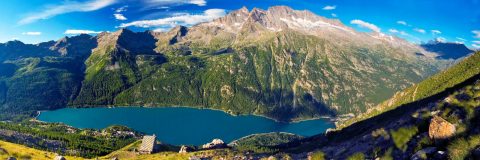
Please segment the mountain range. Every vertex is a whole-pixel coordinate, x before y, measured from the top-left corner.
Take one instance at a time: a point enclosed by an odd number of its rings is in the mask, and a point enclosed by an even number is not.
[[[427,43],[421,44],[420,46],[426,50],[432,52],[434,52],[438,54],[437,58],[446,59],[458,59],[464,57],[469,54],[473,53],[474,51],[466,47],[464,44],[460,43],[444,42],[438,40],[434,40]]]
[[[19,41],[11,41],[0,45],[0,109],[3,114],[1,119],[11,119],[16,117],[31,116],[38,110],[48,110],[66,107],[122,106],[186,106],[217,109],[233,114],[252,114],[261,115],[282,121],[299,120],[352,113],[361,113],[375,106],[392,96],[396,92],[406,88],[438,72],[454,61],[437,58],[443,55],[396,37],[375,32],[369,33],[359,32],[343,24],[338,20],[318,16],[309,11],[298,11],[285,6],[275,6],[267,10],[242,8],[212,21],[198,24],[191,27],[178,26],[167,32],[133,32],[127,29],[121,29],[115,32],[104,32],[94,36],[84,34],[53,41],[36,44],[25,44]]]

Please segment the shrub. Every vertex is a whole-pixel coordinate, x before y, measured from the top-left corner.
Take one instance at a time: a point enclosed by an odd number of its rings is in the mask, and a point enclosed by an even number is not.
[[[364,160],[365,159],[365,155],[363,153],[359,152],[356,153],[347,158],[347,160]]]
[[[394,143],[398,149],[402,150],[404,153],[408,147],[407,144],[413,136],[417,134],[418,130],[419,129],[415,126],[410,126],[412,127],[403,127],[399,129],[396,131],[391,131],[391,136],[393,139]]]
[[[311,156],[311,160],[325,160],[325,155],[324,153],[320,151],[315,151],[317,152],[313,152]]]
[[[448,154],[450,159],[453,160],[461,160],[466,159],[471,151],[475,149],[479,144],[480,146],[480,135],[474,135],[476,136],[472,136],[467,139],[463,138],[459,138],[452,141],[447,147]]]
[[[393,160],[393,158],[391,154],[392,154],[393,150],[393,148],[389,148],[380,159],[383,160]]]

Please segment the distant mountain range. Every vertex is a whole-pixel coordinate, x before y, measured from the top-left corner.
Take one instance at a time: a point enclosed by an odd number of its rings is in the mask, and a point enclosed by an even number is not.
[[[443,53],[435,53],[396,37],[377,33],[366,33],[358,32],[337,20],[324,18],[307,11],[299,11],[283,6],[278,6],[263,10],[256,8],[250,11],[244,8],[231,12],[224,17],[208,22],[189,27],[178,26],[167,32],[135,32],[125,29],[110,33],[101,33],[96,36],[81,35],[33,45],[15,41],[0,44],[0,110],[4,113],[1,119],[11,119],[20,115],[30,115],[37,110],[55,109],[70,106],[80,107],[103,106],[184,106],[219,109],[234,114],[257,114],[284,121],[298,120],[318,117],[326,115],[333,116],[340,114],[363,112],[385,100],[395,93],[412,85],[441,70],[450,60],[436,59]]]
[[[425,50],[430,52],[434,52],[438,54],[438,58],[445,59],[457,59],[465,56],[474,52],[474,51],[467,48],[464,44],[458,43],[448,42],[444,42],[436,40],[435,40],[428,43],[421,44],[420,46],[425,49]]]

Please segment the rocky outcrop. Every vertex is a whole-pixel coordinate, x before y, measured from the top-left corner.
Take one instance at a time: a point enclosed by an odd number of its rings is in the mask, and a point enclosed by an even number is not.
[[[209,149],[224,148],[226,147],[226,144],[222,141],[224,140],[219,139],[215,139],[213,140],[212,141],[212,142],[205,144],[201,147],[204,149]]]
[[[431,120],[430,122],[429,129],[429,136],[431,139],[438,140],[446,139],[451,137],[455,134],[456,128],[455,126],[442,118],[438,116],[434,116]]]
[[[66,160],[66,158],[62,156],[57,156],[53,159],[56,160]]]
[[[193,150],[189,147],[184,145],[182,145],[179,151],[179,153],[187,153],[192,151]]]

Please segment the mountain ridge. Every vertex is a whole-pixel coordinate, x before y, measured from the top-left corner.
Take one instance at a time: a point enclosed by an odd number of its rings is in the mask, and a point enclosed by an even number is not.
[[[167,32],[133,32],[127,29],[121,29],[115,32],[103,32],[93,38],[86,35],[61,39],[55,43],[51,42],[39,44],[38,48],[48,51],[47,57],[40,55],[36,58],[43,62],[49,55],[61,60],[69,60],[84,71],[72,71],[64,66],[52,66],[75,77],[71,85],[75,88],[72,95],[65,95],[68,106],[161,106],[178,105],[203,107],[223,110],[233,114],[257,114],[284,121],[298,120],[318,117],[324,115],[333,115],[364,111],[392,95],[394,91],[405,88],[438,71],[447,62],[435,59],[435,53],[427,52],[419,47],[400,39],[382,34],[357,32],[345,26],[339,20],[330,20],[307,11],[297,11],[285,6],[279,6],[263,10],[256,8],[249,12],[246,8],[231,12],[224,17],[189,27],[176,27]],[[70,50],[86,44],[91,47],[86,47],[79,53],[74,53]],[[13,77],[7,76],[2,81],[10,82]],[[27,68],[28,64],[15,64],[21,68]],[[86,58],[78,59],[73,55],[82,55]],[[79,39],[84,43],[72,43]]]

